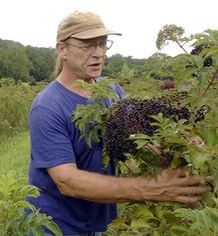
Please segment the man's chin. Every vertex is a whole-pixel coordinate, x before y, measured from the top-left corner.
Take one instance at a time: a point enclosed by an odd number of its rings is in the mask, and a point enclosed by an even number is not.
[[[95,79],[99,76],[95,77],[86,78],[84,81],[90,84],[93,83],[95,83]]]

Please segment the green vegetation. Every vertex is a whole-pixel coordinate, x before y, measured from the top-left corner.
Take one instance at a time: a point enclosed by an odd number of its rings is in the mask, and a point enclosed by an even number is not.
[[[30,157],[30,147],[29,132],[27,131],[25,132],[21,132],[11,137],[8,137],[4,139],[0,140],[0,147],[1,145],[0,154],[1,163],[0,168],[0,176],[9,172],[13,170],[15,170],[21,175],[25,178],[27,177],[28,166]]]
[[[25,82],[20,82],[16,83],[15,79],[9,78],[1,78],[0,81],[0,140],[5,136],[10,136],[19,132],[23,130],[27,130],[28,126],[28,118],[31,105],[33,100],[36,95],[46,84],[45,82],[40,82],[35,84],[35,86],[32,86]]]
[[[0,235],[13,236],[22,236],[27,235],[29,231],[38,236],[42,236],[44,231],[42,227],[43,226],[50,229],[55,235],[62,236],[61,232],[57,225],[53,222],[51,217],[40,213],[34,206],[30,204],[26,201],[26,197],[32,197],[36,198],[40,195],[40,191],[34,186],[29,185],[25,185],[24,179],[17,175],[15,171],[11,171],[6,174],[1,176],[0,181],[0,216],[1,214],[0,223]],[[32,210],[30,211],[33,212],[26,216],[24,209]]]
[[[103,105],[103,97],[95,103],[95,94],[92,90],[92,85],[83,85],[92,91],[94,105],[88,114],[97,130],[88,124],[90,119],[78,119],[86,116],[88,106],[80,105],[73,114],[77,125],[83,131],[83,136],[90,144],[90,137],[98,141],[96,135],[100,129],[100,133],[106,140],[106,154],[107,152],[107,140],[113,139],[111,150],[118,156],[117,160],[118,172],[120,176],[139,176],[156,173],[166,167],[162,165],[157,165],[156,161],[164,157],[173,157],[168,166],[172,168],[183,165],[190,175],[199,175],[203,177],[210,175],[214,176],[213,192],[204,194],[200,203],[194,205],[171,203],[156,203],[148,202],[119,204],[119,217],[110,225],[106,235],[152,236],[165,235],[188,235],[193,236],[206,235],[218,235],[217,227],[218,213],[217,203],[218,185],[218,129],[217,125],[218,117],[218,31],[207,30],[201,34],[194,35],[188,40],[193,40],[198,53],[188,54],[181,54],[174,59],[164,60],[168,65],[169,71],[165,71],[164,76],[170,75],[174,80],[173,87],[169,90],[162,86],[151,92],[147,92],[146,88],[150,80],[145,81],[145,77],[137,81],[139,90],[134,89],[128,90],[129,87],[135,88],[136,79],[129,81],[124,85],[132,100],[124,99],[113,104],[111,108],[107,110]],[[168,108],[155,115],[153,113],[158,106],[150,107],[151,103],[145,104],[146,100],[137,100],[136,97],[143,98],[145,95],[173,108],[189,108],[183,111],[181,115],[188,115],[188,119],[184,118],[178,121],[173,113],[173,119],[169,116],[162,117],[165,112],[169,112]],[[138,119],[143,114],[141,118],[144,122],[155,126],[155,130],[146,125],[146,131],[154,131],[149,134],[140,132],[142,126]],[[122,139],[134,140],[138,150],[132,152],[133,148]],[[144,108],[152,110],[151,115],[153,121],[143,113]],[[107,120],[109,120],[110,135],[105,135]],[[129,137],[120,137],[120,133],[130,131]],[[174,100],[179,93],[187,95]],[[113,147],[115,142],[116,147],[121,146],[117,152]],[[164,72],[163,68],[158,71],[159,76]],[[125,157],[119,158],[122,150]],[[115,114],[110,121],[109,114]],[[106,92],[98,89],[103,96]],[[177,37],[177,42],[183,40]],[[137,112],[135,116],[131,113]]]

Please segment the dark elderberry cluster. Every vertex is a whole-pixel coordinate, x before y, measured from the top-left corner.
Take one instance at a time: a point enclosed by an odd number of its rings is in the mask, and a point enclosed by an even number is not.
[[[204,44],[196,46],[195,47],[191,52],[190,54],[193,55],[199,55],[202,50],[206,48],[210,48],[210,46],[208,45],[202,45]],[[208,57],[204,59],[204,67],[208,67],[212,65],[212,58],[210,57]]]
[[[161,103],[171,106],[181,107],[181,109],[184,109],[181,104],[181,101],[188,97],[188,93],[185,91],[180,91],[182,92],[170,93],[172,94],[163,95],[160,97],[155,98],[155,100]],[[205,119],[205,115],[208,111],[209,110],[205,108],[207,107],[201,107],[201,108],[194,112],[192,112],[192,114],[194,118],[194,123],[196,123],[200,121]],[[186,104],[186,107],[189,108],[190,106],[190,104]],[[187,110],[186,108],[185,110]]]
[[[186,91],[182,91],[180,92],[179,91],[172,93],[168,93],[167,95],[163,95],[159,97],[156,97],[155,100],[163,104],[167,104],[165,105],[180,107],[181,105],[181,101],[188,97],[188,93]]]
[[[164,117],[171,118],[176,121],[180,119],[189,119],[190,114],[187,108],[183,107],[177,108],[164,103],[159,99],[145,99],[128,98],[119,101],[111,107],[110,116],[106,123],[106,151],[109,157],[118,160],[125,161],[126,158],[124,154],[126,153],[135,154],[137,150],[136,145],[133,141],[128,139],[131,134],[142,133],[151,136],[153,135],[157,128],[152,123],[156,120],[150,116],[157,115],[160,113],[162,113]]]
[[[205,114],[209,111],[207,109],[202,107],[203,108],[201,108],[198,110],[197,111],[195,114],[195,118],[194,122],[196,123],[200,121],[205,119]]]

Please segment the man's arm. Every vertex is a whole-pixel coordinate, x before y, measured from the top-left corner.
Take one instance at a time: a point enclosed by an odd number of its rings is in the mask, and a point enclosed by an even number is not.
[[[167,170],[164,171],[155,179],[150,176],[133,178],[127,177],[119,177],[107,176],[81,170],[77,169],[76,164],[65,164],[47,169],[48,173],[56,184],[59,190],[63,195],[101,203],[117,203],[131,201],[148,201],[171,202],[194,203],[200,200],[200,194],[211,191],[211,187],[207,185],[205,186],[199,186],[203,179],[200,177],[185,177],[185,173],[183,169]],[[207,177],[205,180],[206,183],[212,181],[212,177]]]

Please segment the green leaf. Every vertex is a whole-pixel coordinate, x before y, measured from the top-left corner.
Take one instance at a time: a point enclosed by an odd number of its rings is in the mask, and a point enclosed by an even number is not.
[[[159,231],[154,231],[150,234],[148,235],[153,236],[162,236],[162,233],[157,232]]]
[[[149,208],[148,206],[144,205],[139,205],[135,210],[133,214],[133,216],[138,217],[140,216],[147,219],[156,219],[156,218],[153,213]]]
[[[31,231],[34,235],[35,236],[43,236],[44,232],[41,228],[42,227],[36,226],[30,228],[30,233]]]
[[[137,140],[136,140],[133,142],[137,144],[137,149],[139,149],[145,146],[147,142],[148,144],[148,141],[146,140],[139,139]]]
[[[147,229],[152,228],[150,224],[144,219],[133,219],[131,225],[131,229],[141,229],[139,228]]]
[[[201,128],[201,132],[205,139],[208,145],[217,145],[218,143],[218,129],[216,128],[212,128],[205,125],[204,124]]]
[[[118,218],[114,220],[113,221],[111,224],[113,228],[126,229],[132,228],[130,226],[125,223],[124,222],[121,218]]]
[[[55,222],[50,221],[43,224],[46,228],[47,228],[57,236],[63,236],[63,235],[60,229]]]
[[[24,208],[29,209],[30,209],[34,211],[35,210],[37,209],[33,206],[33,205],[26,201],[18,201],[14,203],[15,208],[16,207],[26,209]]]

